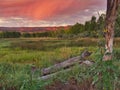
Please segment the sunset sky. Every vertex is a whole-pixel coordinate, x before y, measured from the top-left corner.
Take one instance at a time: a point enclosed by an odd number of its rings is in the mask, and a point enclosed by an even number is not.
[[[61,26],[74,24],[77,22],[83,23],[87,20],[89,20],[91,16],[96,15],[94,16],[98,16],[97,12],[101,13],[105,13],[106,7],[106,1],[108,0],[0,0],[0,26],[11,27],[31,27],[48,26]]]

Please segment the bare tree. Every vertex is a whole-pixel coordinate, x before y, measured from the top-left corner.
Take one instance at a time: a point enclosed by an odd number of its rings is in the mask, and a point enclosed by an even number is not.
[[[103,60],[108,61],[106,60],[111,60],[113,55],[113,47],[114,33],[115,20],[116,20],[118,8],[119,6],[120,0],[107,0],[107,7],[106,16],[105,31],[105,41],[106,39],[105,48],[106,50],[104,56],[103,55]]]

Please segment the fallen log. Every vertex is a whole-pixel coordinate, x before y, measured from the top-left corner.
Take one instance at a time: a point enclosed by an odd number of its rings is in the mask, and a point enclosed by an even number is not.
[[[63,73],[71,70],[71,68],[70,68],[63,70],[53,73],[43,76],[42,76],[37,79],[42,80],[46,80],[51,78],[59,74],[59,73]]]
[[[41,75],[43,76],[53,73],[62,69],[65,69],[75,65],[77,63],[83,63],[85,57],[87,57],[91,55],[91,53],[85,50],[81,55],[81,56],[74,57],[67,60],[63,62],[59,63],[47,68],[45,68],[41,70]],[[88,63],[87,61],[86,63]],[[90,63],[89,62],[89,64],[90,64]]]
[[[80,61],[80,56],[76,56],[78,57],[71,58],[61,63],[56,64],[52,66],[41,70],[41,73],[43,76],[48,74],[53,73],[56,71],[60,71],[58,70],[63,69],[69,67],[73,65],[79,61]]]
[[[53,73],[39,77],[38,79],[41,80],[46,80],[51,78],[59,74],[60,73],[68,72],[68,71],[72,70],[72,68],[76,67],[74,66],[66,69],[63,69],[54,73]],[[84,64],[88,66],[90,66],[94,63],[88,60],[84,60],[86,61],[81,61],[80,64]]]

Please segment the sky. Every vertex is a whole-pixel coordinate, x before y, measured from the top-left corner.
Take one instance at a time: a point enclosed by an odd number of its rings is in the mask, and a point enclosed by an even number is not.
[[[76,22],[83,23],[86,21],[90,20],[91,16],[95,16],[98,17],[98,11],[100,14],[105,13],[106,9],[106,1],[108,0],[0,0],[0,27],[36,27],[53,26],[61,26],[72,25],[76,23]]]

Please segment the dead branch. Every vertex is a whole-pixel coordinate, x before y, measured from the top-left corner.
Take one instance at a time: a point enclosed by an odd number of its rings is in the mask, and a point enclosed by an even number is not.
[[[44,76],[58,71],[62,69],[65,69],[73,66],[78,63],[83,63],[84,65],[84,63],[88,65],[91,65],[93,63],[88,60],[84,61],[85,57],[87,57],[91,55],[91,52],[89,52],[85,50],[80,56],[74,57],[64,61],[64,62],[59,63],[54,65],[47,68],[42,69],[41,72],[42,76]]]

